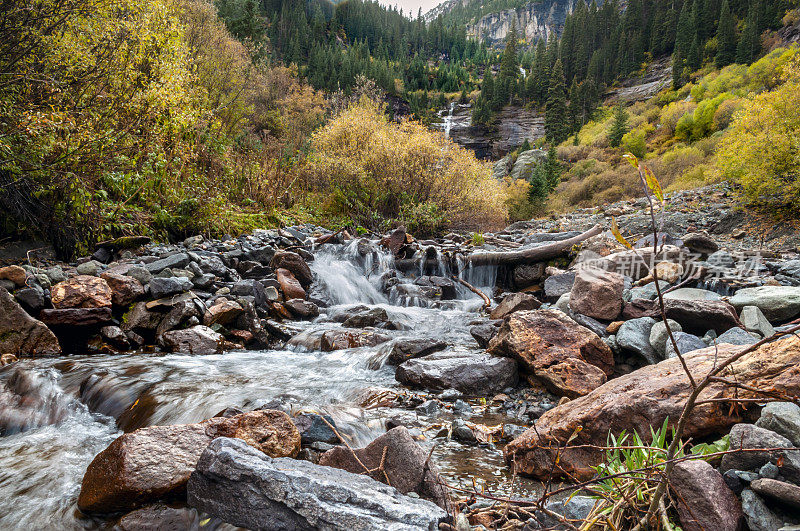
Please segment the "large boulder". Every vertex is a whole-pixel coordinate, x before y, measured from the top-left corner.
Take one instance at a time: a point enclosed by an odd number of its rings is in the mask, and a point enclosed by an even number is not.
[[[410,387],[421,388],[437,391],[453,388],[468,395],[483,396],[494,394],[514,385],[518,382],[517,363],[513,360],[501,357],[494,357],[484,354],[477,354],[458,352],[442,352],[407,361],[398,366],[394,376],[399,382]]]
[[[365,474],[364,465],[372,471],[368,475],[378,481],[389,484],[404,494],[414,492],[444,508],[447,508],[447,495],[436,467],[428,460],[428,454],[415,442],[406,428],[399,425],[377,438],[364,448],[351,450],[343,446],[337,446],[321,456],[319,464],[342,469],[357,474]]]
[[[546,309],[513,313],[503,324],[495,337],[489,342],[488,353],[513,358],[527,371],[546,384],[551,391],[560,395],[573,397],[583,395],[606,382],[606,377],[613,372],[614,361],[612,351],[597,334],[577,323],[559,310]]]
[[[112,304],[119,306],[127,306],[139,299],[144,295],[144,288],[138,280],[130,276],[126,276],[110,272],[104,272],[101,276],[107,283],[111,289],[112,293]]]
[[[215,418],[196,424],[147,427],[122,435],[96,456],[86,470],[77,504],[82,511],[104,513],[130,510],[161,499],[184,496],[187,481],[204,449],[217,437],[236,437],[251,445],[255,451],[265,452],[272,457],[295,457],[300,450],[300,434],[288,415],[280,411],[264,410],[241,414],[230,418]]]
[[[164,333],[159,340],[161,346],[170,352],[178,352],[196,355],[205,355],[218,353],[222,351],[224,347],[224,340],[223,336],[207,326],[197,325],[190,328],[181,330],[172,330]]]
[[[710,530],[727,531],[741,531],[744,527],[744,516],[739,500],[726,484],[721,474],[704,460],[691,460],[677,463],[672,470],[670,478],[670,487],[674,493],[682,529],[686,531],[706,531]]]
[[[356,348],[370,346],[374,346],[388,341],[390,337],[371,330],[349,329],[337,329],[325,331],[321,336],[320,349],[326,352],[351,348]]]
[[[725,301],[717,300],[693,300],[669,299],[664,301],[666,316],[680,323],[684,331],[702,335],[710,329],[714,330],[718,333],[722,333],[733,327],[742,327],[737,314],[735,308]]]
[[[216,324],[227,325],[233,321],[244,312],[240,304],[235,301],[222,297],[214,302],[206,311],[203,321],[206,326],[210,326]]]
[[[403,495],[394,488],[380,483],[369,477],[300,460],[271,458],[234,439],[217,438],[203,453],[188,484],[188,503],[204,513],[216,516],[233,525],[257,531],[302,531],[318,529],[346,529],[357,530],[378,529],[435,531],[446,513],[432,502]]]
[[[572,448],[561,452],[559,462],[555,464],[555,447],[562,447],[577,432],[572,445],[604,445],[610,432],[617,434],[624,430],[628,432],[649,433],[651,426],[661,425],[668,417],[671,423],[676,423],[692,388],[678,358],[672,358],[609,381],[585,396],[570,401],[548,411],[538,419],[536,429],[530,429],[506,446],[505,452],[508,462],[515,461],[520,473],[541,478],[547,477],[552,469],[556,475],[570,474],[578,479],[591,477],[594,473],[592,467],[602,462],[603,452],[595,447]],[[800,338],[792,337],[765,345],[734,363],[731,368],[738,382],[755,386],[767,392],[773,391],[792,396],[800,393]],[[730,402],[718,401],[699,403],[694,409],[686,425],[684,437],[697,438],[719,434],[736,423],[752,419],[753,411],[730,407]],[[726,344],[697,351],[683,357],[691,373],[699,377],[744,348]],[[714,382],[702,393],[701,398],[759,398],[764,396],[744,389],[736,389],[723,382]]]
[[[295,278],[300,282],[305,290],[313,283],[313,276],[310,268],[303,258],[299,254],[288,251],[277,251],[272,259],[271,266],[275,269],[284,269],[290,271]]]
[[[415,339],[401,339],[394,343],[387,359],[387,363],[394,365],[398,365],[410,359],[421,357],[443,350],[447,347],[447,343],[433,338],[417,338]]]
[[[622,311],[623,303],[624,277],[618,273],[590,267],[583,267],[577,271],[571,292],[569,305],[571,310],[577,313],[604,320],[614,320]]]
[[[80,275],[59,283],[51,288],[51,302],[56,309],[75,308],[95,308],[111,306],[112,302],[112,291],[105,279],[86,275]]]
[[[293,299],[305,299],[306,295],[306,292],[300,283],[290,271],[286,269],[280,268],[276,270],[277,281],[279,284],[286,300]]]
[[[502,319],[512,313],[517,311],[532,310],[538,309],[541,305],[541,302],[531,294],[521,292],[507,295],[497,307],[492,310],[491,315],[491,319]]]
[[[758,287],[739,289],[728,301],[739,310],[747,306],[756,306],[762,311],[765,317],[771,321],[785,321],[793,318],[800,314],[800,287],[790,286],[762,286]]]
[[[108,323],[113,320],[112,312],[110,307],[102,307],[100,308],[74,308],[52,309],[45,309],[41,311],[40,316],[41,321],[49,326],[58,327],[75,326],[79,327],[88,326],[94,326]]]
[[[14,299],[4,288],[0,287],[0,354],[18,354],[31,356],[48,355],[57,355],[61,353],[61,348],[55,335],[46,325],[30,316]]]

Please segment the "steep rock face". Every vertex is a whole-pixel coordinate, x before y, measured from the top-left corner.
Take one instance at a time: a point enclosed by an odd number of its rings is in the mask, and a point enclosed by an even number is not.
[[[559,34],[563,27],[567,14],[572,12],[575,5],[575,0],[545,0],[541,2],[532,2],[522,7],[515,9],[510,9],[485,15],[476,22],[467,26],[467,32],[468,36],[486,41],[490,44],[504,40],[514,23],[518,32],[524,33],[526,39],[530,41],[542,38],[548,39],[553,35]]]

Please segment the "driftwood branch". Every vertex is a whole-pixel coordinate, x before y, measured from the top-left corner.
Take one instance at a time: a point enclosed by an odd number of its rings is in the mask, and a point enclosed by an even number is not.
[[[463,285],[482,299],[483,299],[484,303],[481,310],[488,310],[491,305],[491,301],[488,296],[478,289],[466,281],[453,275],[452,279]]]

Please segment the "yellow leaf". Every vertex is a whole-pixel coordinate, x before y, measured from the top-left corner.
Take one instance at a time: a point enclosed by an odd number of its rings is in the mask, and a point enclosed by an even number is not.
[[[632,166],[638,169],[639,165],[639,162],[637,157],[631,153],[629,152],[622,156],[632,165]]]
[[[612,217],[611,226],[610,230],[615,237],[617,241],[629,249],[632,249],[632,245],[623,237],[621,233],[617,223],[616,218]]]
[[[659,202],[664,203],[664,196],[662,188],[659,182],[655,176],[650,168],[643,166],[644,169],[645,181],[648,187]]]

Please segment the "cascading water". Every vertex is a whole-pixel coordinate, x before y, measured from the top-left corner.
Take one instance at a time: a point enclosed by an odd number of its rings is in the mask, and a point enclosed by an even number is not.
[[[446,138],[449,138],[453,117],[453,112],[455,108],[456,102],[451,102],[449,107],[448,114],[444,120],[444,133]]]
[[[363,446],[385,431],[385,419],[414,413],[393,407],[364,407],[365,397],[381,392],[405,393],[394,377],[394,368],[383,363],[395,342],[411,339],[433,338],[444,341],[454,350],[478,351],[468,329],[482,300],[458,283],[456,299],[427,304],[425,298],[385,294],[387,285],[417,286],[419,271],[403,275],[394,271],[391,254],[373,241],[361,239],[342,246],[324,245],[314,251],[315,259],[310,265],[317,279],[310,296],[329,305],[315,322],[292,322],[309,333],[342,328],[342,324],[331,317],[338,312],[349,312],[353,305],[384,309],[395,327],[379,331],[392,339],[378,347],[362,347],[329,352],[299,348],[259,351],[235,351],[220,355],[201,356],[149,354],[72,356],[67,358],[25,359],[0,369],[0,495],[6,502],[0,514],[0,529],[87,529],[108,527],[108,521],[81,516],[75,505],[83,475],[90,461],[119,435],[145,426],[199,422],[230,406],[251,409],[278,399],[293,411],[310,410],[331,414],[343,435],[355,446]],[[495,487],[508,484],[499,450],[465,447],[452,441],[438,446],[432,455],[445,476],[453,480],[470,477]],[[455,273],[490,294],[497,271],[494,267],[463,267],[463,259],[450,260],[436,253],[434,273],[448,278]],[[422,441],[430,449],[432,441]]]

